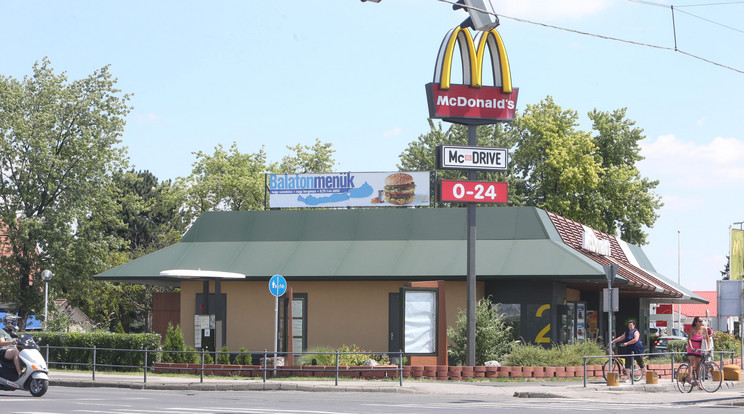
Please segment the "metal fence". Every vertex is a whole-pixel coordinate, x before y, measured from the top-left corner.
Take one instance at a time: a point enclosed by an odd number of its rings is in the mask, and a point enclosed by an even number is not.
[[[585,388],[587,385],[587,360],[592,359],[601,359],[609,361],[612,358],[629,358],[639,356],[643,357],[654,356],[671,356],[671,361],[670,366],[672,374],[670,379],[674,383],[675,361],[674,355],[687,355],[687,352],[666,352],[662,353],[620,354],[613,353],[612,355],[594,356],[583,356],[583,384]],[[730,355],[731,363],[734,363],[735,351],[706,351],[711,354],[712,354],[715,360],[715,354],[719,354],[719,363],[721,368],[723,368],[724,357],[725,353]],[[630,371],[630,375],[631,383],[634,383],[634,372],[635,364],[631,364]]]
[[[65,347],[44,345],[40,348],[45,350],[47,363],[50,367],[55,366],[71,367],[91,370],[92,380],[95,380],[97,368],[105,368],[115,370],[129,370],[136,371],[141,370],[143,374],[143,383],[147,382],[148,371],[153,372],[157,369],[176,371],[191,372],[195,370],[199,373],[200,382],[204,381],[205,372],[238,372],[255,371],[255,368],[241,368],[237,365],[225,367],[208,366],[205,362],[205,355],[210,354],[221,354],[222,352],[191,351],[141,350],[90,347]],[[397,375],[401,387],[403,383],[403,351],[393,352],[337,352],[331,352],[293,353],[283,352],[280,356],[325,355],[334,356],[335,366],[332,372],[335,379],[335,385],[338,385],[339,378],[343,373],[368,371],[371,367],[360,366],[356,367],[345,367],[341,369],[340,360],[343,355],[387,355],[397,361],[397,366],[393,368]],[[297,369],[292,367],[286,367],[277,363],[276,353],[264,349],[262,353],[256,352],[232,352],[231,355],[263,355],[259,371],[264,383],[271,378],[275,378],[284,373],[288,373]],[[143,365],[118,365],[98,363],[98,353],[107,351],[142,353]],[[159,367],[149,362],[164,354],[197,355],[199,362],[196,368],[192,366],[184,367],[177,366]],[[68,349],[90,351],[91,359],[84,362],[54,361],[50,360],[50,349]],[[320,372],[328,372],[327,367],[303,366],[302,371],[311,373]],[[387,371],[393,370],[388,367]]]

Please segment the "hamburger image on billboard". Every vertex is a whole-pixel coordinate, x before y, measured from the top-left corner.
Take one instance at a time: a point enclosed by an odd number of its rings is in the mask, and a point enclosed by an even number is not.
[[[410,203],[415,199],[415,183],[411,175],[404,173],[396,173],[388,176],[384,181],[385,201],[391,204],[398,205],[402,205]]]

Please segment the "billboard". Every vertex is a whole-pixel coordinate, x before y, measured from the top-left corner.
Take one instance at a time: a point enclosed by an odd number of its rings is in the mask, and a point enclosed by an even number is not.
[[[448,32],[441,44],[437,59],[433,82],[426,85],[427,97],[430,117],[467,125],[490,124],[501,121],[514,121],[518,89],[512,87],[511,73],[505,48],[498,31],[494,29],[476,34],[474,39],[469,30],[458,26]],[[463,84],[451,84],[451,71],[456,44],[459,47],[463,70]],[[486,46],[488,46],[494,86],[484,86],[482,80],[483,66],[486,55]]]
[[[738,280],[743,279],[744,269],[744,230],[736,229],[731,229],[730,273],[730,280]]]
[[[430,205],[430,171],[422,172],[368,172],[362,173],[344,172],[313,174],[268,174],[267,181],[270,208],[349,207],[406,207]]]

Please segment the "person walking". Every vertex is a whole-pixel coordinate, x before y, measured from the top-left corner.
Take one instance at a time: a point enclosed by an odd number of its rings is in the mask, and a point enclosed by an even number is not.
[[[640,338],[640,334],[636,327],[636,321],[631,319],[628,323],[626,332],[611,341],[613,343],[622,341],[621,346],[625,347],[624,353],[641,354],[644,352],[644,347]],[[642,356],[625,357],[625,371],[628,377],[627,382],[632,383],[632,377],[631,369],[634,359],[637,363],[641,370],[643,376],[645,376],[646,368]]]

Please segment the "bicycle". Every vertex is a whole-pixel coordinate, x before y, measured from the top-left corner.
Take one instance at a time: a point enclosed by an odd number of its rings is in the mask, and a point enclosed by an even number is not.
[[[615,356],[616,352],[614,350],[612,355],[613,365],[613,372],[622,373],[625,371],[624,358]],[[632,365],[633,373],[633,381],[640,381],[643,375],[642,370],[635,359],[633,357],[633,367]],[[605,382],[607,379],[607,374],[609,371],[610,361],[609,359],[604,363],[602,371]]]
[[[711,352],[705,352],[702,357],[698,372],[693,372],[689,363],[684,363],[680,364],[675,373],[675,377],[679,391],[685,393],[691,392],[696,382],[700,388],[710,393],[715,392],[722,387],[723,374],[718,363],[712,360]],[[717,370],[718,374],[714,374]]]

